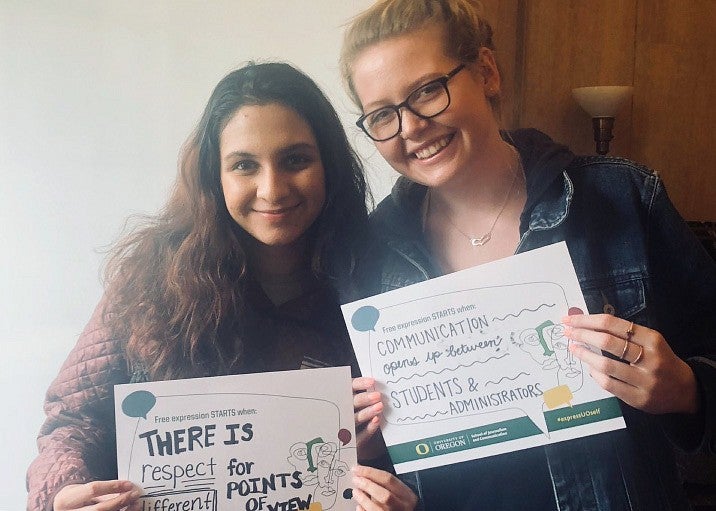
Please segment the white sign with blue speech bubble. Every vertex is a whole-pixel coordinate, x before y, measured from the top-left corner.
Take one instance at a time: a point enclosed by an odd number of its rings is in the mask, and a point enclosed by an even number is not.
[[[356,454],[350,368],[339,367],[120,385],[115,387],[118,475],[141,486],[145,492],[141,500],[141,511],[213,511],[354,510],[349,469],[356,463]]]
[[[469,460],[613,430],[625,427],[617,399],[597,385],[581,362],[570,353],[560,318],[588,311],[565,243],[562,242],[347,304],[342,307],[362,374],[376,378],[376,388],[383,393],[384,409],[381,428],[392,459],[399,473]]]

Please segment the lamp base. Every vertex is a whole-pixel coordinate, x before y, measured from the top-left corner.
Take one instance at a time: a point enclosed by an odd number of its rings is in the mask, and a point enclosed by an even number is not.
[[[596,145],[596,152],[601,155],[606,155],[609,151],[609,143],[613,138],[612,131],[614,123],[614,117],[593,117],[592,122],[593,126],[594,138]]]

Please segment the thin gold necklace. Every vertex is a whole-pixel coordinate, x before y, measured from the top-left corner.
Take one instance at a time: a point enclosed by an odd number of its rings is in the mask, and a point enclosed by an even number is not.
[[[480,236],[471,235],[466,233],[459,228],[445,212],[438,210],[456,231],[466,238],[473,247],[480,247],[486,245],[492,238],[492,234],[497,222],[505,210],[517,182],[518,173],[513,166],[513,179],[504,199],[500,209],[487,232]],[[430,190],[428,189],[426,209],[426,217],[430,210],[431,200]],[[519,154],[513,147],[513,151],[516,153],[517,163],[517,167],[521,169],[521,160]]]

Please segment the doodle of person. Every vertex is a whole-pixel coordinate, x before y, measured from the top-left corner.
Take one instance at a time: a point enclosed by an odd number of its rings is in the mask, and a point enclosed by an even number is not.
[[[336,443],[321,443],[312,445],[313,457],[316,466],[318,477],[318,485],[322,496],[335,496],[337,489],[339,479],[348,473],[348,467],[346,463],[337,458],[338,450]]]
[[[553,352],[545,347],[544,341],[540,334],[540,331],[536,328],[529,328],[520,332],[519,339],[514,342],[521,350],[529,355],[537,364],[541,366],[543,370],[551,370],[557,368],[558,364]]]
[[[581,371],[577,367],[577,362],[572,352],[568,350],[569,340],[564,334],[564,326],[560,324],[545,327],[543,330],[543,336],[549,343],[555,353],[560,370],[569,378],[573,378],[581,375]]]
[[[312,501],[321,503],[323,509],[330,509],[335,504],[339,480],[348,474],[348,465],[337,457],[338,449],[337,444],[330,442],[324,442],[319,438],[307,443],[296,443],[290,449],[291,454],[287,461],[294,467],[302,472],[301,479],[304,485],[308,487],[314,487]]]

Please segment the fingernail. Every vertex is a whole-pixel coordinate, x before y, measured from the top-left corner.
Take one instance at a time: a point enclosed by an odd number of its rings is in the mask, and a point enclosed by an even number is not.
[[[143,493],[141,489],[134,489],[130,494],[130,498],[133,499],[137,499],[142,496]]]
[[[571,321],[571,316],[565,316],[561,318],[562,325],[563,324],[569,324]]]
[[[134,488],[133,482],[125,480],[121,480],[123,481],[120,481],[118,486],[120,491],[124,492],[125,491],[129,491]]]

